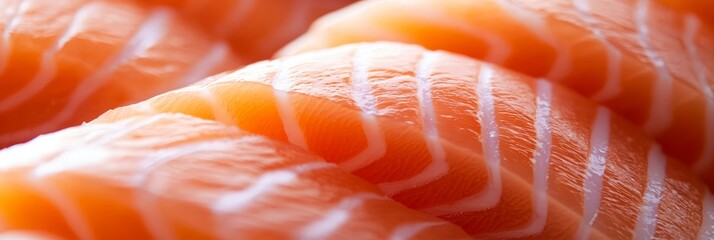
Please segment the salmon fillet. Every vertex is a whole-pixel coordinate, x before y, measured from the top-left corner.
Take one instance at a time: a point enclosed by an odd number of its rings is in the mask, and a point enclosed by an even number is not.
[[[367,43],[347,45],[254,64],[240,70],[215,76],[188,87],[163,94],[143,102],[109,111],[90,124],[109,123],[134,116],[148,116],[163,112],[180,113],[217,121],[301,147],[375,185],[388,196],[410,208],[431,214],[456,224],[476,238],[511,238],[528,237],[550,239],[592,238],[635,239],[663,238],[682,239],[711,238],[714,230],[714,200],[704,184],[684,166],[666,155],[641,129],[571,90],[541,79],[536,79],[463,56],[441,51],[430,51],[418,46],[395,43]]]
[[[488,0],[479,1],[463,0],[444,1],[435,0],[388,0],[384,1],[363,1],[324,17],[317,21],[308,33],[282,50],[282,56],[351,43],[384,40],[419,44],[429,49],[447,50],[480,59],[538,78],[543,78],[567,87],[607,107],[645,130],[662,145],[664,152],[677,158],[697,171],[710,185],[714,185],[714,121],[714,29],[697,16],[679,11],[661,3],[669,1],[629,0]],[[713,1],[676,1],[682,4],[712,2]]]
[[[238,55],[247,60],[254,61],[270,58],[275,52],[304,32],[315,19],[331,11],[336,10],[356,1],[354,0],[216,0],[207,1],[203,0],[134,0],[149,6],[167,6],[177,11],[190,22],[195,24],[209,34],[227,41]]]
[[[177,114],[161,114],[153,116],[134,118],[109,124],[87,124],[39,137],[28,143],[14,146],[0,153],[0,219],[4,222],[0,230],[13,230],[42,232],[69,239],[343,239],[470,239],[460,228],[431,216],[407,208],[386,197],[374,186],[341,170],[316,156],[298,148],[212,121]]]
[[[227,43],[210,38],[180,19],[168,9],[157,9],[149,10],[132,2],[118,1],[64,0],[59,3],[50,0],[2,0],[0,4],[0,112],[0,148],[29,140],[40,134],[51,132],[91,120],[109,109],[143,100],[165,91],[187,85],[210,75],[240,66],[244,62],[231,53]]]

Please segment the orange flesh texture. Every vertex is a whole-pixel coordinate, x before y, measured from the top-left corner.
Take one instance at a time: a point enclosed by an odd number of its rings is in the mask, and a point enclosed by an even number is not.
[[[306,31],[312,21],[327,13],[348,5],[355,0],[333,0],[329,1],[315,0],[303,0],[299,1],[291,0],[219,0],[207,1],[185,0],[139,0],[139,2],[152,6],[165,6],[177,10],[185,18],[214,36],[227,40],[238,55],[247,60],[254,61],[270,58],[277,50]]]
[[[650,47],[663,63],[664,68],[658,69],[641,44],[636,17],[636,1],[586,1],[595,23],[589,23],[571,1],[561,0],[550,1],[528,0],[506,1],[400,1],[362,2],[331,14],[317,21],[309,32],[278,53],[283,56],[355,42],[387,40],[419,44],[430,49],[446,50],[484,60],[535,77],[543,77],[563,85],[606,106],[634,124],[645,128],[650,118],[664,122],[664,127],[647,129],[649,135],[657,140],[668,154],[698,169],[702,176],[706,176],[714,159],[714,97],[710,94],[714,84],[714,35],[713,29],[686,15],[653,2],[648,5],[645,22],[649,30],[647,35]],[[613,91],[604,91],[615,58],[612,52],[620,52],[619,71],[612,73],[616,80]],[[657,98],[664,98],[665,105],[654,105]],[[651,109],[659,109],[665,116],[659,116]],[[598,36],[591,25],[596,26],[602,37]],[[664,86],[661,91],[656,91],[657,84]],[[712,187],[714,181],[708,181]]]
[[[714,10],[714,2],[707,0],[658,0],[658,2],[678,10],[686,14],[693,14],[705,21],[711,26],[714,26],[714,15],[711,14]]]
[[[110,108],[133,103],[168,90],[186,85],[208,75],[239,66],[241,62],[228,51],[208,62],[206,54],[220,47],[223,43],[203,37],[194,29],[170,14],[162,32],[153,32],[143,35],[154,35],[158,38],[154,44],[144,39],[145,50],[130,51],[127,45],[157,12],[148,11],[133,4],[118,2],[92,2],[85,0],[69,0],[60,5],[48,0],[29,0],[24,2],[28,9],[15,17],[16,26],[9,30],[9,42],[3,42],[3,51],[7,51],[6,66],[0,74],[0,120],[0,148],[28,140],[39,134],[50,132],[90,120]],[[0,19],[0,32],[9,27],[10,17],[5,16]],[[8,1],[5,10],[15,10],[20,1]],[[57,47],[63,36],[71,36],[62,47]],[[117,59],[123,59],[114,67],[108,66]],[[73,26],[75,31],[73,35],[67,34]]]
[[[492,208],[448,214],[436,213],[441,217],[459,225],[472,235],[481,236],[522,228],[533,218],[533,198],[535,133],[536,83],[533,79],[463,57],[437,51],[438,60],[431,65],[430,90],[439,142],[443,148],[448,171],[431,179],[425,184],[397,191],[388,186],[393,182],[419,175],[436,160],[429,149],[421,115],[424,108],[419,106],[415,76],[416,66],[427,51],[419,47],[392,43],[377,43],[345,46],[251,65],[241,70],[155,97],[142,103],[109,111],[94,122],[109,122],[137,115],[150,115],[159,112],[180,112],[210,119],[215,115],[223,116],[219,121],[236,125],[242,129],[278,140],[296,142],[287,135],[296,130],[286,126],[284,121],[295,122],[308,150],[351,171],[355,175],[381,187],[386,194],[409,207],[424,211],[487,191],[490,178],[482,144],[479,98],[476,94],[478,79],[484,66],[495,69],[492,77],[495,119],[500,140],[500,172],[504,192]],[[565,88],[553,84],[550,122],[552,146],[547,182],[547,222],[543,232],[535,233],[535,237],[572,237],[577,229],[583,210],[583,184],[590,146],[589,142],[597,106],[587,99]],[[614,147],[607,154],[607,169],[603,177],[602,209],[594,223],[592,237],[628,238],[636,222],[647,180],[647,150],[654,144],[640,129],[614,115],[609,143]],[[694,216],[682,224],[660,221],[657,236],[687,237],[691,234],[685,226],[699,226],[702,220],[701,205],[707,190],[697,179],[676,179],[687,171],[679,164],[668,161],[666,193],[661,201],[671,205],[686,204],[695,208],[659,207],[659,221],[672,214]],[[375,118],[385,149],[382,155],[361,167],[350,169],[345,163],[370,147],[367,134],[365,114]],[[366,76],[370,94],[374,96],[376,109],[372,114],[363,113],[353,97],[354,68],[368,68]],[[210,92],[214,103],[209,109],[202,105],[179,105],[184,97],[195,98],[195,92]],[[287,86],[280,86],[287,102],[279,102],[281,93],[276,89],[276,80],[291,83]],[[280,118],[286,106],[292,110],[292,116]],[[690,192],[680,195],[680,187],[688,188]],[[356,51],[364,51],[360,57],[354,56]],[[664,234],[660,229],[674,229]]]
[[[162,114],[156,116],[129,119],[111,124],[88,124],[44,136],[25,144],[10,148],[0,153],[2,161],[0,180],[0,211],[5,229],[43,232],[66,238],[139,239],[176,237],[182,239],[244,238],[249,239],[288,239],[309,224],[320,220],[343,201],[361,195],[371,196],[347,212],[349,224],[340,225],[327,238],[332,239],[351,237],[366,239],[386,239],[400,227],[423,223],[435,224],[415,234],[415,239],[469,238],[461,229],[438,219],[409,209],[381,195],[377,188],[298,148],[244,132],[219,123],[181,115]],[[222,197],[248,190],[269,174],[283,173],[300,167],[313,169],[295,173],[293,180],[274,185],[244,205],[222,210],[213,210]],[[36,148],[54,144],[47,151],[38,154]]]

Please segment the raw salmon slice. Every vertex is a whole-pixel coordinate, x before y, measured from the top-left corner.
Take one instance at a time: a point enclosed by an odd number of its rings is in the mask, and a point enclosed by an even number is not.
[[[538,80],[462,56],[440,51],[429,51],[417,46],[394,43],[371,43],[345,46],[254,64],[237,71],[216,76],[185,88],[163,94],[144,102],[110,111],[89,124],[107,123],[134,116],[152,115],[162,112],[177,112],[218,121],[302,147],[376,185],[391,198],[411,208],[429,213],[455,223],[477,238],[508,238],[531,237],[547,239],[593,238],[634,239],[664,238],[685,239],[714,237],[714,200],[706,187],[681,164],[668,158],[643,131],[602,107],[568,89],[543,80]]]
[[[168,6],[178,11],[191,22],[196,24],[210,34],[227,40],[237,54],[246,59],[254,61],[270,58],[277,50],[303,33],[315,19],[327,13],[348,5],[356,0],[273,0],[269,1],[263,0],[213,0],[209,1],[201,0],[134,0],[152,6]]]
[[[676,11],[655,1],[643,0],[490,0],[477,1],[461,0],[444,1],[437,0],[388,0],[384,1],[363,1],[318,20],[309,32],[283,50],[282,56],[349,43],[382,40],[416,43],[430,49],[447,50],[487,61],[538,78],[543,78],[564,85],[589,98],[604,105],[644,129],[662,145],[664,151],[696,169],[714,187],[714,142],[714,32],[714,28],[703,24],[696,16]]]
[[[0,152],[0,213],[4,230],[14,230],[42,232],[71,239],[373,239],[469,239],[460,228],[431,216],[411,210],[386,197],[374,186],[341,170],[336,166],[298,148],[212,121],[174,114],[160,114],[155,116],[129,119],[109,124],[88,124],[39,137],[26,144],[17,145]]]
[[[40,134],[54,131],[90,120],[109,109],[143,100],[162,92],[184,86],[210,75],[241,65],[241,61],[234,56],[226,43],[206,37],[187,23],[180,20],[168,9],[148,10],[132,2],[76,0],[53,1],[49,0],[2,0],[0,4],[0,111],[0,148],[28,140]]]

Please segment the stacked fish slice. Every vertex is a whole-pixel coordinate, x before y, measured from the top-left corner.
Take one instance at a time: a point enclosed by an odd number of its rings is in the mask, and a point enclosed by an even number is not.
[[[714,144],[714,19],[709,15],[714,9],[708,1],[628,0],[387,0],[358,2],[319,18],[307,32],[277,52],[274,59],[241,66],[268,57],[307,28],[309,22],[327,12],[347,5],[349,1],[257,1],[5,0],[0,3],[0,122],[0,167],[0,236],[48,239],[330,239],[714,239]]]

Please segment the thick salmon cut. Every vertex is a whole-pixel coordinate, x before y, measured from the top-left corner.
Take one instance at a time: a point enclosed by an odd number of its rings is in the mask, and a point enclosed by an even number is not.
[[[164,112],[180,113],[215,120],[301,147],[374,184],[391,198],[411,208],[435,215],[458,225],[476,238],[511,238],[530,237],[548,239],[593,238],[634,239],[664,238],[683,239],[710,238],[714,236],[714,200],[704,184],[685,167],[667,156],[642,130],[601,106],[566,88],[459,55],[398,43],[367,43],[349,45],[254,64],[237,71],[215,76],[188,87],[163,94],[143,102],[109,111],[90,124],[108,123],[135,116],[148,116]]]
[[[143,118],[135,118],[109,124],[87,124],[40,137],[28,143],[15,146],[0,152],[0,216],[3,222],[2,230],[33,231],[70,239],[346,239],[469,239],[468,235],[455,225],[407,208],[386,197],[374,186],[301,149],[219,123],[181,115],[161,114]]]
[[[206,36],[186,22],[181,20],[169,9],[149,9],[129,1],[64,0],[60,2],[49,0],[1,0],[0,8],[0,148],[28,140],[40,134],[54,131],[90,120],[109,109],[143,100],[162,92],[184,86],[210,75],[240,66],[245,63],[232,54],[227,43]]]
[[[416,43],[430,49],[447,50],[487,61],[538,78],[542,78],[566,86],[614,111],[645,130],[662,145],[664,151],[691,166],[710,183],[714,181],[714,137],[714,27],[706,25],[695,15],[679,12],[657,1],[643,0],[447,0],[387,0],[383,1],[363,1],[329,15],[317,21],[308,33],[282,51],[282,56],[349,43],[382,40]]]
[[[357,0],[209,0],[133,0],[151,6],[167,6],[180,12],[189,21],[196,24],[206,32],[212,35],[226,40],[240,56],[251,61],[261,60],[269,58],[278,50],[304,32],[315,19],[327,13],[348,5]]]

